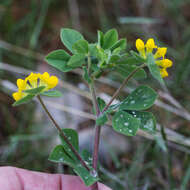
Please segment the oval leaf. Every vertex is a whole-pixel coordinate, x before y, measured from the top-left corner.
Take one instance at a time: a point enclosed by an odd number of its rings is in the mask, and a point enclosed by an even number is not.
[[[132,136],[136,135],[137,131],[140,126],[140,121],[128,113],[124,111],[118,111],[114,116],[112,121],[113,127],[114,130],[118,132],[128,136]]]
[[[139,87],[130,94],[128,96],[121,104],[119,108],[121,110],[144,110],[150,108],[154,103],[157,97],[157,93],[151,88],[143,85]]]
[[[112,29],[107,32],[106,33],[104,36],[103,43],[103,49],[109,49],[111,47],[117,42],[118,38],[118,34],[116,29]]]
[[[120,48],[121,50],[126,49],[127,44],[126,39],[121,39],[118,41],[110,48],[111,50],[112,51],[117,48]]]
[[[47,62],[49,64],[59,70],[63,72],[67,72],[73,69],[73,68],[67,65],[68,60],[70,59],[70,55],[63,50],[57,50],[53,51],[47,55],[45,59]]]
[[[64,163],[72,167],[73,167],[77,164],[76,163],[66,152],[63,145],[57,145],[50,154],[48,159],[53,162],[60,163]]]
[[[96,174],[95,176],[93,172],[89,172],[86,168],[82,167],[81,164],[78,164],[74,169],[75,173],[79,176],[80,176],[83,181],[84,182],[86,186],[90,186],[95,183],[95,182],[99,180],[98,176]],[[94,171],[93,168],[92,171]]]
[[[83,65],[84,63],[85,65],[85,55],[83,54],[76,54],[74,55],[69,59],[68,66],[75,67],[79,67]]]
[[[135,51],[131,50],[130,52],[133,57],[140,63],[145,63],[146,60],[137,53]]]
[[[72,47],[73,51],[77,52],[75,53],[84,54],[88,54],[89,49],[88,46],[88,42],[86,40],[80,39],[82,40],[79,40],[75,43],[74,43]]]
[[[140,63],[135,57],[127,55],[122,55],[122,56],[117,62],[116,60],[116,64],[121,65],[126,64],[130,64],[128,65],[133,64],[139,64]]]
[[[62,130],[63,132],[67,137],[69,141],[77,151],[79,150],[78,141],[78,133],[73,129],[64,129]],[[71,156],[74,160],[78,160],[78,159],[73,152],[69,146],[65,141],[63,137],[62,137],[60,133],[60,137],[62,144],[63,145],[65,150],[67,154]]]
[[[40,93],[45,87],[46,86],[41,86],[39,87],[26,90],[24,90],[24,92],[35,95]]]
[[[148,132],[152,134],[156,132],[156,120],[153,114],[149,112],[144,112],[134,111],[130,111],[132,112],[128,112],[134,117],[139,119],[141,123],[140,125],[140,129],[141,129]]]
[[[62,95],[63,94],[59,91],[55,90],[51,91],[47,91],[40,93],[41,95],[51,97],[61,97]]]
[[[60,34],[61,40],[66,47],[72,52],[73,52],[72,45],[73,47],[73,44],[79,40],[83,39],[82,33],[81,35],[78,31],[72,29],[64,28],[62,30],[61,28],[61,32]]]
[[[164,81],[160,74],[160,71],[158,66],[156,65],[154,57],[150,52],[147,57],[147,64],[150,72],[152,76],[162,84],[164,84]]]
[[[30,94],[26,96],[19,100],[14,103],[13,102],[13,106],[17,106],[21,104],[27,103],[32,100],[35,96],[35,95]]]

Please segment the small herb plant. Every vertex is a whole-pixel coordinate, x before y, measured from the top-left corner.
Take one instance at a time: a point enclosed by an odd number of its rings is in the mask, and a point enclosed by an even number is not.
[[[92,189],[97,189],[97,181],[99,181],[98,170],[98,153],[101,130],[101,128],[108,120],[108,116],[111,116],[113,129],[117,132],[127,136],[135,136],[139,128],[140,129],[152,134],[156,133],[156,120],[152,113],[145,111],[153,105],[157,97],[157,93],[151,88],[146,85],[139,86],[124,99],[115,105],[113,102],[118,96],[121,91],[131,78],[146,77],[146,73],[144,69],[147,67],[153,77],[162,84],[164,84],[163,78],[168,76],[167,68],[172,66],[172,61],[165,58],[167,48],[163,47],[159,47],[155,44],[154,39],[150,38],[145,44],[141,39],[136,39],[136,46],[138,53],[132,50],[126,52],[126,48],[127,44],[126,39],[118,39],[118,33],[114,28],[105,33],[98,31],[98,40],[94,43],[90,43],[78,32],[71,29],[63,28],[61,31],[61,40],[71,54],[62,49],[56,50],[47,55],[45,59],[50,65],[62,72],[68,72],[74,69],[79,68],[83,70],[83,77],[89,85],[89,89],[91,93],[94,113],[96,117],[95,133],[93,155],[90,155],[88,151],[84,150],[79,150],[79,141],[77,132],[73,129],[61,128],[54,119],[46,107],[41,96],[58,97],[62,95],[61,92],[52,89],[58,85],[58,78],[55,76],[51,76],[46,72],[42,74],[38,73],[32,73],[24,79],[17,79],[18,91],[12,94],[15,101],[14,106],[29,102],[35,97],[37,98],[58,131],[61,139],[61,144],[55,147],[50,154],[49,160],[58,163],[62,163],[71,167],[74,171],[84,182],[88,186],[92,186]],[[120,73],[125,78],[123,82],[113,95],[110,101],[106,104],[104,100],[97,96],[95,90],[95,82],[102,74],[115,71]]]

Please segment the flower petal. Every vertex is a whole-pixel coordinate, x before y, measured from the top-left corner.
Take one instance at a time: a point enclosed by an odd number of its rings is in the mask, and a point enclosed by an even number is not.
[[[153,38],[151,38],[147,40],[145,47],[146,47],[147,53],[151,53],[154,48],[157,48],[157,46],[156,46]]]
[[[160,73],[163,79],[164,78],[168,76],[168,73],[165,68],[161,68],[163,69],[160,69]]]
[[[159,47],[156,52],[154,56],[155,59],[163,57],[164,58],[167,51],[167,48],[165,47],[159,48],[161,47]]]

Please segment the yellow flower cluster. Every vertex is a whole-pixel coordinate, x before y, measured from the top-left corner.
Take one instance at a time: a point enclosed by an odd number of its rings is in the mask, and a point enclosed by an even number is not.
[[[172,66],[172,61],[168,59],[165,59],[166,51],[167,53],[167,48],[165,47],[160,47],[156,46],[153,38],[151,38],[147,40],[146,44],[144,44],[144,43],[141,39],[137,39],[136,42],[136,47],[142,57],[146,59],[148,53],[152,53],[154,48],[155,50],[156,48],[156,53],[154,55],[155,61],[157,65],[158,65],[160,69],[160,73],[163,78],[168,76],[167,68]]]
[[[23,90],[27,90],[43,86],[45,86],[46,87],[42,90],[44,91],[48,91],[50,89],[54,88],[58,83],[58,78],[55,76],[50,76],[49,73],[45,72],[43,74],[37,73],[32,73],[27,77],[23,80],[24,79],[18,79],[17,82],[18,91],[12,94],[13,98],[17,101],[26,96],[28,94]]]

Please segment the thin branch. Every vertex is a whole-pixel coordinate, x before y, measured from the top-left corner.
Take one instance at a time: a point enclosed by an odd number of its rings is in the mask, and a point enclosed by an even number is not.
[[[90,171],[89,167],[88,167],[79,154],[75,149],[68,139],[67,137],[59,126],[50,113],[44,103],[39,95],[37,97],[43,108],[53,123],[58,131],[59,131],[60,135],[62,136],[64,140],[68,145],[79,160],[84,167],[89,171]]]
[[[142,65],[138,67],[130,73],[128,77],[125,79],[121,85],[116,91],[109,102],[108,103],[104,108],[102,112],[103,113],[107,110],[112,103],[119,94],[124,87],[133,76],[134,74],[142,68],[146,66],[147,65],[143,64]]]

